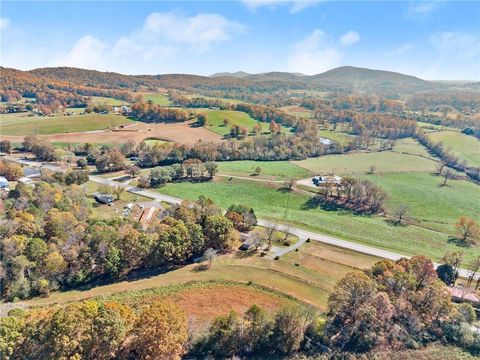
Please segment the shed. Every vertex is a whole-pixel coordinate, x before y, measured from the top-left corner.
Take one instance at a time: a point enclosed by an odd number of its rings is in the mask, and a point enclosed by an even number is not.
[[[114,201],[114,197],[112,195],[108,194],[103,194],[99,193],[101,194],[95,194],[94,196],[96,201],[97,201],[101,203],[108,204],[113,202]]]

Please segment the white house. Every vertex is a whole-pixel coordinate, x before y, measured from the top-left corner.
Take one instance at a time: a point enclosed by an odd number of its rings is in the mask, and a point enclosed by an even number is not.
[[[316,176],[312,178],[312,182],[317,186],[327,183],[334,184],[340,184],[342,180],[343,179],[339,176]]]

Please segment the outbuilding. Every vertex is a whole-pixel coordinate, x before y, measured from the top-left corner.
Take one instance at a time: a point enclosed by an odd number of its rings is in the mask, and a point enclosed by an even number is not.
[[[114,197],[112,195],[108,194],[104,194],[100,193],[101,194],[95,194],[94,196],[95,200],[101,203],[105,204],[109,204],[113,202],[114,201]]]
[[[1,176],[0,177],[0,189],[2,190],[9,191],[9,183],[7,179],[5,177]]]

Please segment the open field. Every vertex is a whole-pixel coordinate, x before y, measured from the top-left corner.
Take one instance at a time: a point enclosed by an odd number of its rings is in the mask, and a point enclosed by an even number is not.
[[[128,102],[126,101],[116,99],[107,97],[96,96],[92,96],[91,98],[93,104],[98,105],[123,105],[128,104]]]
[[[218,167],[219,173],[237,176],[251,177],[253,179],[284,180],[296,178],[304,178],[309,176],[310,172],[288,161],[278,161],[266,162],[245,160],[247,161],[228,161],[218,162]],[[257,176],[253,175],[257,167],[261,167],[261,173]]]
[[[290,114],[298,117],[307,118],[312,118],[313,113],[312,111],[307,109],[300,106],[286,106],[279,108],[282,110]]]
[[[437,176],[427,173],[411,173],[391,173],[367,175],[361,175],[360,178],[367,179],[377,184],[387,192],[389,196],[387,203],[387,211],[391,211],[400,205],[407,205],[411,211],[411,216],[423,226],[447,233],[454,233],[454,224],[460,216],[465,215],[475,219],[480,219],[480,187],[471,182],[455,180],[449,181],[446,187],[437,186],[442,180]]]
[[[355,215],[346,211],[328,211],[314,206],[309,202],[310,196],[298,193],[288,193],[281,190],[278,185],[237,179],[219,179],[215,182],[195,183],[172,183],[160,188],[159,192],[167,195],[194,200],[203,195],[209,197],[222,207],[226,208],[232,204],[247,204],[253,208],[259,217],[284,222],[285,208],[288,203],[288,208],[286,222],[299,227],[328,234],[351,241],[362,243],[408,255],[424,254],[438,260],[449,250],[462,250],[456,246],[447,242],[448,237],[452,232],[441,232],[418,226],[391,226],[383,217]],[[472,259],[478,251],[478,247],[466,252],[466,258]],[[479,197],[474,192],[469,195],[474,199]],[[455,201],[451,208],[461,203]],[[456,181],[451,183],[454,188]]]
[[[143,96],[144,101],[153,101],[151,102],[158,105],[167,106],[171,104],[171,102],[167,96],[159,93],[141,93]]]
[[[469,166],[480,167],[480,141],[474,137],[454,131],[440,131],[428,134],[428,137],[435,142],[442,142],[444,146],[451,149],[454,155],[458,157],[461,161],[465,160]]]
[[[257,124],[257,121],[244,112],[237,111],[215,110],[206,110],[207,118],[207,123],[205,127],[214,132],[221,135],[225,135],[230,133],[230,128],[234,125],[238,125],[242,127],[246,127],[249,129],[249,133],[253,131],[253,127]],[[268,132],[268,124],[262,123],[264,130]],[[224,119],[228,119],[229,122],[227,126],[223,123]]]
[[[320,137],[327,138],[342,145],[346,145],[355,138],[355,136],[347,134],[343,132],[336,131],[330,130],[318,130],[318,134]]]
[[[133,123],[133,121],[119,115],[108,114],[104,115],[93,114],[65,116],[46,117],[30,116],[9,115],[0,115],[0,124],[2,136],[9,135],[21,136],[32,135],[42,135],[59,134],[92,131],[96,131],[128,124]]]
[[[359,152],[341,155],[331,155],[292,162],[316,174],[325,174],[331,172],[338,174],[362,174],[366,173],[371,165],[376,166],[376,172],[382,173],[391,172],[430,172],[435,170],[436,161],[432,159],[428,159],[421,156],[400,153],[389,151],[384,151],[380,152]]]
[[[145,123],[127,120],[132,125],[126,129],[117,131],[99,131],[87,133],[85,132],[74,132],[50,135],[42,135],[38,137],[49,142],[76,143],[83,143],[88,142],[94,144],[100,143],[119,144],[132,140],[139,142],[147,138],[152,138],[185,144],[193,144],[200,140],[205,141],[221,141],[220,136],[204,128],[191,126],[191,122],[177,123]],[[19,142],[23,141],[24,136],[4,136],[2,125],[2,137],[13,142]],[[122,119],[126,118],[116,115],[112,115]],[[81,115],[82,119],[87,115]],[[109,116],[107,115],[96,115],[99,116]]]

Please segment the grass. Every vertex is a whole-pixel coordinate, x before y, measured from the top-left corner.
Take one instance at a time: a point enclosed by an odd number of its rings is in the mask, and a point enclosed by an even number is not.
[[[153,103],[158,105],[167,106],[171,105],[171,102],[167,96],[159,93],[144,93],[143,95],[144,101],[149,101],[149,99]]]
[[[298,193],[286,193],[273,184],[234,179],[223,179],[216,182],[196,183],[171,183],[158,190],[161,193],[195,201],[201,194],[211,198],[222,208],[226,208],[232,204],[247,204],[253,208],[259,217],[275,220],[283,221],[286,207],[288,202],[287,222],[299,227],[328,234],[351,241],[367,244],[376,247],[408,255],[423,254],[438,260],[449,250],[460,250],[457,246],[447,243],[448,233],[441,232],[418,226],[391,226],[383,218],[376,216],[363,216],[344,211],[330,211],[311,206],[309,202],[310,196]],[[466,253],[466,258],[472,259],[477,252],[476,248]],[[467,197],[478,198],[477,193],[472,191]],[[460,206],[461,202],[456,200],[451,206]],[[451,181],[452,187],[456,187],[457,181]]]
[[[469,166],[480,167],[480,141],[474,137],[454,131],[438,131],[440,132],[429,133],[428,136],[433,142],[442,142],[446,147],[451,149],[454,155],[458,157],[461,161],[465,160]]]
[[[405,154],[389,151],[383,151],[381,152],[359,152],[340,155],[329,155],[316,158],[311,158],[293,163],[306,169],[315,174],[323,174],[331,172],[338,174],[362,174],[366,173],[371,165],[376,166],[376,172],[382,173],[391,172],[427,172],[434,171],[436,163],[433,159],[429,159],[416,155]]]
[[[475,219],[480,219],[480,208],[479,204],[480,194],[480,187],[472,182],[455,180],[449,181],[446,187],[437,186],[442,180],[437,176],[427,173],[387,173],[385,174],[362,175],[361,178],[367,179],[379,185],[388,193],[387,210],[390,211],[403,204],[408,206],[412,217],[422,225],[446,233],[453,233],[455,223],[459,217],[465,215]]]
[[[218,167],[219,173],[237,176],[251,177],[254,179],[283,180],[295,178],[304,178],[309,176],[310,172],[288,161],[274,161],[270,162],[254,161],[244,160],[246,161],[228,161],[218,162]],[[258,166],[262,169],[258,176],[252,176]]]
[[[225,135],[230,133],[230,128],[234,125],[238,125],[242,127],[247,127],[250,133],[253,131],[253,127],[257,124],[257,121],[244,112],[237,111],[217,110],[207,110],[207,121],[206,128],[216,133],[221,135]],[[268,124],[264,123],[260,125],[262,125],[264,130],[268,132]],[[225,118],[230,122],[226,126],[223,122]]]
[[[21,116],[11,117],[8,115],[1,115],[0,118],[1,131],[2,135],[18,135],[16,136],[58,134],[70,132],[79,132],[100,130],[131,123],[132,121],[122,116],[110,114],[103,115],[93,114],[88,115],[57,116],[53,117],[37,117]]]
[[[330,130],[318,130],[318,134],[320,137],[327,138],[342,145],[346,145],[350,142],[356,137],[342,132]]]
[[[108,97],[94,96],[92,96],[91,99],[92,99],[92,103],[96,105],[109,105],[113,106],[124,105],[128,103],[127,101],[120,100]]]
[[[285,239],[286,233],[278,230],[273,231],[271,241],[272,239],[272,245],[279,247],[287,247],[293,245],[297,243],[299,239],[296,235],[289,234],[287,239]],[[254,231],[259,234],[262,238],[266,239],[267,237],[265,230],[265,228],[261,226],[256,226]]]

